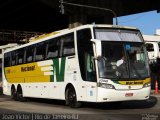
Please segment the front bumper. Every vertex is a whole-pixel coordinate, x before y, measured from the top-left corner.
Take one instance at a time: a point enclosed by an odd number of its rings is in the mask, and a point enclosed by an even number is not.
[[[145,100],[149,98],[151,89],[149,88],[151,87],[141,88],[143,89],[131,90],[123,90],[107,89],[98,87],[97,96],[97,102],[107,102],[122,101],[137,100]],[[128,94],[132,94],[132,96],[128,96]]]

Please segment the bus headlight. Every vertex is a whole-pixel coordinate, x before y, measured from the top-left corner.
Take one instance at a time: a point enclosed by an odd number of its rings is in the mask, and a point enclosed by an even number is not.
[[[98,87],[106,88],[107,89],[115,89],[115,87],[113,85],[105,83],[98,83]]]
[[[151,85],[151,83],[145,83],[143,86],[143,88],[148,87],[152,86]]]

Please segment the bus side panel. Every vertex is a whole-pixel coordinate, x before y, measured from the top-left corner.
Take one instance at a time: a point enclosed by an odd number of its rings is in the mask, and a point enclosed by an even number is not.
[[[84,81],[82,80],[79,67],[78,61],[78,57],[72,58],[68,57],[66,60],[65,76],[65,82],[64,86],[65,85],[62,89],[63,90],[62,95],[61,97],[64,98],[66,86],[67,84],[71,83],[75,89],[77,97],[77,100],[80,101],[86,101],[86,85]]]

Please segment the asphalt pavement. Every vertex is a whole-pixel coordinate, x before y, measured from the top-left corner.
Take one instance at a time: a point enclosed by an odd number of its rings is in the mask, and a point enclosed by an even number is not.
[[[65,119],[84,120],[92,120],[90,119],[99,120],[160,120],[160,91],[158,95],[154,93],[154,89],[153,91],[152,89],[150,98],[146,101],[128,101],[124,102],[121,104],[112,104],[104,103],[100,104],[96,103],[84,103],[84,104],[81,108],[75,109],[68,107],[70,106],[65,106],[65,105],[64,101],[53,100],[43,99],[31,99],[27,102],[21,102],[12,100],[10,96],[0,95],[0,120],[10,120],[14,119],[23,120],[42,120]]]

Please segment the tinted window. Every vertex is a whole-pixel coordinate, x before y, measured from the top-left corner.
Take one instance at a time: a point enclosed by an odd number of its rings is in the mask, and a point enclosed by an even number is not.
[[[16,51],[12,51],[11,54],[11,63],[12,67],[14,65],[16,65]]]
[[[74,33],[66,35],[61,38],[63,41],[63,47],[62,56],[67,56],[76,54],[75,53],[74,40]]]
[[[33,62],[34,60],[34,46],[28,46],[26,49],[26,62]]]
[[[23,48],[18,50],[17,49],[16,56],[16,64],[23,64],[24,62],[24,49]]]
[[[96,80],[96,78],[95,65],[93,57],[94,56],[93,53],[93,49],[91,39],[91,30],[89,29],[85,29],[83,30],[77,31],[77,40],[78,52],[79,62],[81,74],[83,80],[88,81],[95,82]]]
[[[46,51],[46,43],[44,42],[40,42],[42,43],[38,43],[36,46],[36,53],[35,60],[37,61],[44,60],[45,59]]]
[[[61,42],[57,40],[57,37],[56,39],[52,39],[48,41],[48,45],[47,56],[46,55],[47,59],[49,59],[53,58],[58,57],[58,55],[60,47],[60,43],[58,42]]]
[[[147,51],[152,52],[150,51],[154,51],[154,49],[153,44],[147,43],[146,45]]]
[[[5,53],[4,56],[4,65],[5,67],[9,67],[10,66],[11,54],[9,53]]]

